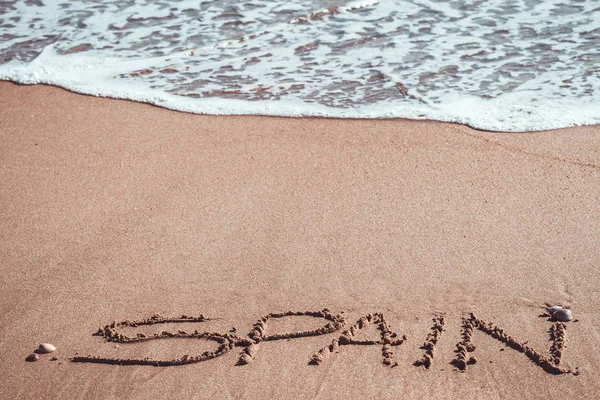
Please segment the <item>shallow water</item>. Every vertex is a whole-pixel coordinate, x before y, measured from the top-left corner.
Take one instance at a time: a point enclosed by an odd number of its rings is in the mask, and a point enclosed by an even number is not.
[[[106,1],[80,0],[76,1],[6,0],[0,3],[0,78],[25,83],[49,83],[84,93],[143,101],[178,110],[214,114],[248,114],[366,118],[399,117],[462,122],[481,129],[516,131],[549,129],[574,125],[600,123],[600,3],[592,1],[523,0],[434,1],[368,0],[360,2],[336,1],[298,1],[266,0],[242,2],[232,0],[148,2],[129,0]]]

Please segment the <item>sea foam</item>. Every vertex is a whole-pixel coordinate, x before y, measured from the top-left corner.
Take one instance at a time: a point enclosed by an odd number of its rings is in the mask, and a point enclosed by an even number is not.
[[[146,102],[181,111],[211,114],[245,114],[363,118],[410,118],[460,122],[480,129],[510,131],[541,130],[600,122],[600,4],[588,1],[529,0],[445,1],[424,0],[304,1],[263,0],[243,2],[227,0],[211,1],[92,1],[9,0],[0,4],[0,78],[26,84],[48,83],[82,93]]]

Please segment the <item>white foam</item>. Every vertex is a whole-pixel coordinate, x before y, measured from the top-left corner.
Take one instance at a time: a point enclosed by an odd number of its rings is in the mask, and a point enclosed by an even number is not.
[[[462,1],[381,1],[337,2],[307,1],[295,3],[264,1],[241,3],[228,0],[207,3],[185,0],[170,4],[117,1],[99,3],[87,0],[28,5],[16,0],[0,4],[0,32],[5,32],[0,45],[0,78],[26,84],[48,83],[82,93],[147,102],[175,110],[209,114],[245,114],[363,118],[399,118],[430,119],[463,123],[480,129],[510,131],[542,130],[600,122],[599,33],[600,8],[589,2],[570,5],[557,1],[530,0],[507,3],[500,0],[470,3]]]

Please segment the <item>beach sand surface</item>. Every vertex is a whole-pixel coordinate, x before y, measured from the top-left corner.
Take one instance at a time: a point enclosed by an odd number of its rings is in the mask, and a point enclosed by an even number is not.
[[[600,390],[600,126],[590,126],[535,133],[490,133],[448,123],[399,120],[352,120],[188,115],[138,103],[77,95],[57,88],[0,83],[0,398],[7,399],[287,398],[520,399],[592,399]],[[391,329],[408,340],[393,348],[397,367],[383,366],[381,345],[344,345],[318,365],[307,365],[314,353],[339,337],[342,331],[314,337],[261,342],[251,364],[236,366],[241,346],[211,361],[175,367],[123,366],[70,362],[72,356],[171,359],[215,349],[216,343],[200,339],[170,339],[128,344],[108,342],[92,334],[107,323],[153,316],[205,315],[213,321],[125,329],[128,334],[198,329],[246,336],[260,316],[283,311],[319,311],[326,308],[347,318],[346,329],[368,313],[383,313]],[[462,318],[471,312],[547,356],[552,322],[540,316],[544,303],[570,305],[576,321],[567,323],[561,367],[579,371],[579,375],[548,373],[522,353],[476,329],[472,336],[477,363],[460,372],[451,363],[461,336]],[[327,321],[309,316],[268,320],[267,334],[317,329]],[[444,315],[445,325],[429,369],[412,365],[424,354],[423,344],[436,316]],[[53,343],[59,350],[33,363],[24,359],[42,342]],[[371,324],[356,337],[379,340],[379,332]]]

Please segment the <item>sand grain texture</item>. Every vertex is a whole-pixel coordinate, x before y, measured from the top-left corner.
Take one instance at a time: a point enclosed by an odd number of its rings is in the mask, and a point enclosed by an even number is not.
[[[334,398],[589,398],[600,391],[600,312],[600,126],[522,134],[485,133],[457,125],[433,122],[222,117],[182,114],[136,103],[83,96],[48,87],[27,87],[0,82],[0,355],[1,398]],[[263,316],[276,315],[258,328],[251,363],[236,366],[242,347],[204,362],[171,367],[127,366],[69,362],[73,356],[174,359],[217,351],[219,342],[187,337],[197,331],[247,338]],[[182,337],[126,343],[110,342],[93,334],[112,321],[141,320],[157,314],[168,316],[206,316],[204,321],[122,328],[127,338],[173,332]],[[365,324],[352,339],[369,344],[339,347],[318,365],[309,365],[311,358],[364,316],[385,314],[385,330],[377,330],[377,323]],[[464,323],[471,312],[478,316],[470,338],[477,362],[458,372],[453,364]],[[545,303],[571,305],[575,321],[560,325],[539,316]],[[286,311],[319,313],[324,307],[345,318],[344,328],[324,328],[329,321],[309,316],[280,317]],[[578,367],[579,375],[548,373],[524,353],[531,348],[568,370]],[[31,364],[24,360],[42,342],[54,343],[58,350]],[[523,348],[521,352],[501,342],[505,331]],[[381,348],[391,340],[390,331],[407,339],[400,345]],[[315,332],[323,328],[330,334],[296,337],[288,332]],[[429,346],[435,348],[425,369],[420,363]],[[381,362],[393,352],[393,369]],[[443,315],[443,328],[434,326]]]

